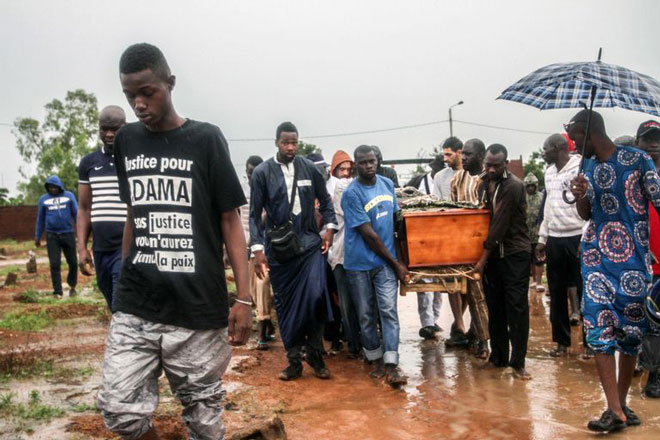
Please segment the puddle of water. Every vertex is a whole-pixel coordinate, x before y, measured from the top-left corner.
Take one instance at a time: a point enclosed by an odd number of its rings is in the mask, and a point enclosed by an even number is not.
[[[576,439],[592,436],[586,429],[586,421],[599,415],[606,406],[593,361],[581,361],[579,328],[573,328],[573,348],[569,357],[558,359],[550,358],[547,353],[553,348],[547,314],[549,307],[544,296],[531,293],[531,326],[527,367],[534,379],[526,382],[514,379],[510,369],[484,371],[477,368],[482,363],[464,350],[445,349],[443,342],[424,341],[418,336],[419,322],[415,295],[399,298],[399,312],[401,325],[400,361],[402,370],[409,378],[409,384],[401,391],[392,390],[380,382],[365,378],[370,367],[350,361],[337,360],[328,362],[334,375],[332,381],[323,383],[308,376],[286,385],[283,394],[291,397],[290,410],[282,416],[291,439],[308,438],[310,431],[318,438],[404,439],[434,438],[481,439],[485,438],[508,439]],[[641,397],[641,379],[635,377],[631,391],[630,405],[643,420],[643,426],[626,429],[626,439],[656,439],[660,430],[660,403]],[[453,318],[446,300],[439,325],[444,329],[442,336],[447,339]]]

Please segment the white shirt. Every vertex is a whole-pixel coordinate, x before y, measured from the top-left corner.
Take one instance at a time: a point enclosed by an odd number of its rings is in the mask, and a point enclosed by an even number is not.
[[[333,237],[333,243],[328,254],[328,262],[331,266],[333,270],[339,264],[344,264],[344,245],[345,231],[344,214],[341,205],[341,200],[344,192],[353,179],[351,178],[345,178],[343,179],[336,179],[334,187],[334,193],[332,194],[335,214],[338,222],[338,227],[337,231]]]
[[[438,196],[442,200],[451,200],[451,180],[457,171],[451,168],[452,167],[448,167],[441,170],[435,174],[434,179],[434,185],[433,194]]]
[[[293,185],[294,179],[294,160],[287,164],[278,161],[276,154],[274,157],[275,162],[279,164],[281,168],[285,182],[286,187],[287,191],[287,200],[290,201],[291,199],[291,193]],[[297,188],[297,192],[292,211],[292,215],[297,215],[301,213],[300,197],[299,188]]]
[[[425,194],[434,194],[434,180],[431,176],[431,173],[427,173],[421,181],[418,188],[419,191]],[[428,190],[427,192],[427,188],[428,186]]]
[[[557,171],[557,168],[554,164],[548,167],[545,172],[545,183],[547,194],[545,203],[543,220],[540,227],[539,234],[539,243],[546,243],[549,236],[556,237],[568,237],[581,235],[585,222],[578,214],[576,204],[569,204],[564,201],[562,195],[564,190],[568,191],[568,197],[571,201],[573,197],[569,190],[570,181],[577,176],[581,157],[578,155],[571,155],[568,161],[561,170]]]

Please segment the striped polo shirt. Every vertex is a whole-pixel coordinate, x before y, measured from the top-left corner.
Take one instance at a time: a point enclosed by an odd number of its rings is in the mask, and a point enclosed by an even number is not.
[[[80,161],[79,172],[79,183],[90,185],[92,195],[91,218],[93,237],[93,250],[101,252],[114,251],[120,248],[121,244],[124,224],[126,220],[126,204],[120,200],[117,176],[114,165],[113,154],[107,154],[103,148],[87,155]]]

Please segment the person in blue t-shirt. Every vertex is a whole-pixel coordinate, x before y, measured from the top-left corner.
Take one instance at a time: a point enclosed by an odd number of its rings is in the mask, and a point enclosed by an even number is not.
[[[394,241],[395,215],[399,210],[396,200],[393,181],[376,173],[378,161],[373,147],[362,145],[355,150],[354,156],[358,177],[348,186],[341,201],[345,222],[345,244],[344,265],[349,285],[356,296],[362,343],[367,360],[376,364],[371,376],[377,378],[386,376],[386,382],[395,388],[407,383],[406,377],[402,375],[398,367],[399,323],[397,308],[397,279],[404,281],[408,274],[407,268],[397,260]],[[379,314],[382,332],[382,343],[379,336],[377,321]]]
[[[38,202],[38,211],[35,235],[35,243],[36,247],[41,247],[41,237],[45,229],[47,240],[47,246],[53,290],[53,294],[57,297],[63,297],[61,277],[61,254],[64,253],[68,266],[67,282],[69,286],[69,296],[76,296],[75,288],[77,283],[77,262],[74,226],[78,208],[75,196],[70,192],[65,190],[61,180],[57,175],[52,175],[44,182],[47,193],[41,196]]]

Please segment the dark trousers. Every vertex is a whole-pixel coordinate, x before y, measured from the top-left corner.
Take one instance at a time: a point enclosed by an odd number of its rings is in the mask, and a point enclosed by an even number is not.
[[[323,366],[323,340],[324,326],[321,322],[316,322],[310,326],[294,345],[287,350],[287,358],[290,364],[299,364],[302,360],[303,348],[304,346],[307,360],[313,367]]]
[[[550,295],[550,320],[552,328],[552,341],[567,347],[571,345],[571,331],[569,319],[568,300],[568,288],[577,286],[581,286],[579,248],[581,236],[571,237],[549,237],[546,244],[547,268],[547,276]],[[582,289],[578,287],[578,293]]]
[[[60,295],[64,292],[62,291],[61,272],[61,253],[64,252],[65,258],[69,267],[67,278],[68,285],[72,288],[76,286],[77,282],[77,275],[78,267],[75,238],[74,233],[55,234],[57,233],[47,233],[47,249],[50,266],[51,279],[54,293]]]
[[[340,309],[344,338],[348,344],[349,351],[353,353],[359,353],[361,349],[359,321],[357,311],[357,302],[349,285],[346,277],[346,273],[343,265],[338,264],[333,271],[339,297]]]
[[[326,271],[326,281],[328,292],[330,296],[330,301],[334,320],[324,323],[324,339],[333,342],[339,342],[342,338],[342,325],[340,307],[338,295],[338,290],[331,266],[326,261],[325,265]]]
[[[517,369],[525,367],[525,361],[529,331],[529,306],[528,297],[530,264],[531,260],[529,252],[520,252],[501,258],[490,258],[486,266],[484,282],[485,293],[488,310],[491,352],[489,361],[500,367],[510,366]],[[511,356],[509,360],[509,343],[511,343]]]
[[[93,256],[98,286],[104,296],[109,308],[111,308],[113,296],[116,289],[121,268],[121,248],[114,251],[94,251]]]

